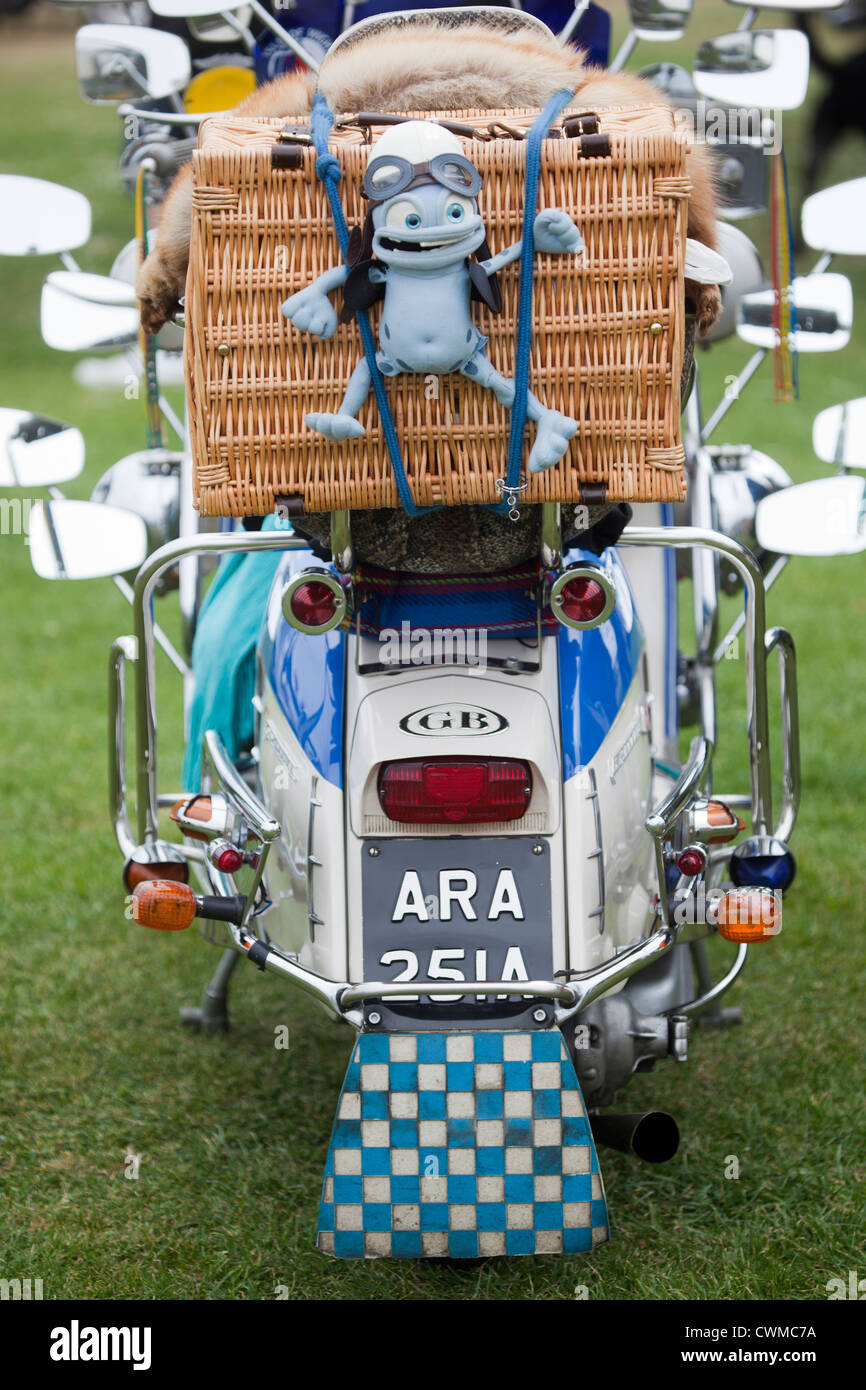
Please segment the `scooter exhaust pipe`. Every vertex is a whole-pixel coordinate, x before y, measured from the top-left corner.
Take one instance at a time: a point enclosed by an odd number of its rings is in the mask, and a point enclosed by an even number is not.
[[[597,1143],[625,1152],[651,1163],[661,1163],[673,1158],[679,1145],[679,1131],[677,1123],[669,1113],[660,1111],[650,1111],[644,1113],[595,1115],[591,1117],[592,1132]]]

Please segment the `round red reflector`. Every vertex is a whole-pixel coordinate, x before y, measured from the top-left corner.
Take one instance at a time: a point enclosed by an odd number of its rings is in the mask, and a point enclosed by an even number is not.
[[[607,602],[607,594],[603,586],[593,579],[581,575],[564,584],[560,592],[562,612],[574,622],[590,623],[596,620],[603,611]]]
[[[707,862],[706,855],[699,850],[690,848],[683,851],[678,857],[676,862],[679,870],[685,877],[693,877],[701,873],[705,867]]]
[[[216,858],[215,864],[219,871],[228,874],[232,874],[238,871],[243,865],[243,854],[234,847],[228,847],[220,852]]]
[[[318,627],[326,625],[333,617],[336,610],[338,595],[327,585],[319,581],[311,580],[299,585],[291,596],[291,610],[297,621],[308,627]]]

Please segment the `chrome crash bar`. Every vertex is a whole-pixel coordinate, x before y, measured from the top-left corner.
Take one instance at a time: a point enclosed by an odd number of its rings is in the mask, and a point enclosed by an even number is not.
[[[751,792],[752,834],[759,835],[771,834],[772,818],[772,798],[767,687],[767,649],[765,643],[765,589],[762,571],[756,558],[743,544],[716,531],[701,527],[627,527],[617,545],[663,546],[678,549],[701,547],[716,552],[734,566],[743,582],[745,591],[744,655]]]
[[[134,588],[133,606],[135,637],[138,655],[135,666],[137,797],[137,828],[139,839],[144,842],[155,840],[158,834],[157,747],[153,595],[160,576],[185,556],[209,554],[253,553],[307,548],[307,541],[279,531],[259,533],[224,533],[202,534],[170,542],[153,553],[138,572]]]
[[[126,663],[134,662],[136,708],[137,832],[145,844],[158,838],[159,795],[157,781],[157,738],[153,596],[160,575],[186,556],[304,549],[307,542],[281,532],[251,533],[205,534],[174,541],[157,550],[139,571],[134,590],[135,637],[120,637],[112,647],[110,705],[112,720],[109,754],[111,813],[118,841],[125,854],[133,844],[127,803],[124,747]],[[781,665],[783,738],[785,751],[783,809],[775,834],[788,834],[796,814],[800,783],[794,648],[784,628],[765,633],[764,582],[758,563],[743,545],[717,532],[698,527],[635,527],[626,529],[618,544],[681,548],[704,547],[723,555],[739,573],[746,589],[745,663],[753,834],[768,834],[772,821],[766,665],[769,652],[778,650]],[[405,982],[338,982],[321,977],[251,931],[253,893],[241,925],[225,924],[231,947],[251,957],[260,968],[278,973],[323,1005],[332,1014],[361,1027],[364,1000],[406,995]],[[672,949],[681,928],[669,921],[665,891],[660,891],[662,919],[656,931],[596,968],[570,976],[569,981],[512,981],[512,993],[556,1000],[556,1021],[561,1024],[630,976]],[[665,883],[660,845],[707,776],[712,754],[712,741],[698,736],[677,782],[646,820],[655,844],[662,888]],[[206,739],[206,754],[216,778],[237,805],[266,848],[277,836],[280,828],[236,772],[215,732]],[[460,994],[503,994],[503,981],[460,981]],[[424,997],[454,996],[455,981],[423,983]],[[228,883],[205,862],[204,869],[219,892],[229,892]]]

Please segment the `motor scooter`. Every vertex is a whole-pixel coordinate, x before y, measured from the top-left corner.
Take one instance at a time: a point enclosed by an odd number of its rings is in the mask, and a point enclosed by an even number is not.
[[[666,1060],[687,1061],[692,1023],[730,1026],[740,1015],[721,1004],[754,946],[767,945],[782,927],[782,898],[795,876],[792,836],[801,794],[795,648],[788,631],[766,625],[765,595],[792,553],[846,553],[865,548],[856,402],[818,432],[844,473],[797,489],[775,461],[746,446],[711,446],[710,437],[779,339],[756,250],[738,228],[723,223],[719,248],[733,270],[717,337],[734,331],[755,350],[734,390],[707,417],[696,380],[684,416],[689,498],[684,505],[640,504],[615,544],[564,544],[559,505],[544,503],[538,560],[522,574],[427,585],[356,562],[349,512],[331,513],[330,557],[323,560],[280,514],[268,528],[202,530],[192,513],[186,433],[155,384],[151,344],[139,365],[181,448],[153,447],[118,462],[88,504],[66,500],[57,486],[84,463],[80,435],[54,422],[3,412],[7,484],[48,487],[30,522],[32,563],[46,579],[111,575],[131,601],[134,631],[115,640],[109,660],[109,797],[131,918],[146,927],[180,931],[194,924],[223,953],[198,1007],[183,1010],[183,1023],[204,1033],[227,1028],[229,978],[243,958],[300,990],[357,1033],[328,1146],[319,1216],[318,1248],[336,1257],[475,1257],[589,1251],[609,1237],[598,1145],[611,1145],[654,1163],[674,1156],[680,1135],[671,1115],[611,1112],[632,1076]],[[193,708],[192,636],[206,625],[205,562],[218,555],[236,564],[234,602],[249,596],[243,577],[265,574],[247,746],[230,748],[216,721],[200,729],[196,785],[168,789],[160,782],[155,649],[167,651]],[[43,306],[45,340],[59,348],[133,348],[135,302],[123,280],[80,275],[70,253],[90,232],[78,195],[29,180],[15,244],[0,238],[2,252],[60,252],[67,269],[49,274]],[[794,281],[795,347],[802,354],[845,346],[852,319],[850,285],[827,268],[831,254],[863,254],[862,179],[809,200],[803,235],[824,254],[813,273]],[[749,787],[715,787],[712,762],[720,739],[715,673],[732,641],[743,641]],[[742,70],[752,104],[782,108],[803,98],[786,41],[765,65],[763,97],[750,58],[755,35],[741,30]],[[780,665],[782,794],[774,812],[767,666],[774,654]],[[188,649],[179,653],[154,619],[155,600],[178,590]],[[677,574],[691,576],[695,655],[680,653]],[[135,807],[126,783],[127,684],[135,683]],[[717,934],[736,947],[727,970],[714,979],[705,943]],[[742,593],[743,612],[726,635],[719,637],[720,594]],[[695,89],[713,98],[715,65],[708,57],[695,67]],[[683,759],[679,736],[686,725],[697,729]]]

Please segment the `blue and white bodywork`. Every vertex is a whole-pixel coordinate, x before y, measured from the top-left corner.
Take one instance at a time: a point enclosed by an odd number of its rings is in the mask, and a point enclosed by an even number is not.
[[[615,592],[614,610],[602,625],[581,631],[561,625],[541,639],[541,661],[526,662],[528,643],[513,637],[488,639],[486,666],[411,664],[377,667],[375,639],[336,629],[318,637],[295,630],[284,619],[282,598],[294,574],[324,565],[302,550],[285,555],[275,576],[259,651],[258,745],[260,796],[283,827],[265,876],[269,907],[258,920],[270,941],[328,979],[406,983],[406,993],[369,1007],[341,1096],[323,1185],[319,1247],[337,1256],[507,1254],[584,1250],[608,1237],[603,1190],[579,1075],[548,1002],[516,995],[459,995],[459,982],[555,980],[592,969],[648,935],[656,918],[654,862],[645,820],[651,798],[657,715],[666,705],[650,688],[651,657],[624,563],[610,549],[597,564]],[[443,825],[389,820],[378,793],[381,768],[407,759],[520,759],[531,767],[532,794],[522,816],[504,823]],[[421,982],[455,981],[455,993],[434,999],[412,992]],[[388,620],[418,621],[415,600],[397,598]],[[595,560],[574,550],[567,561]]]

